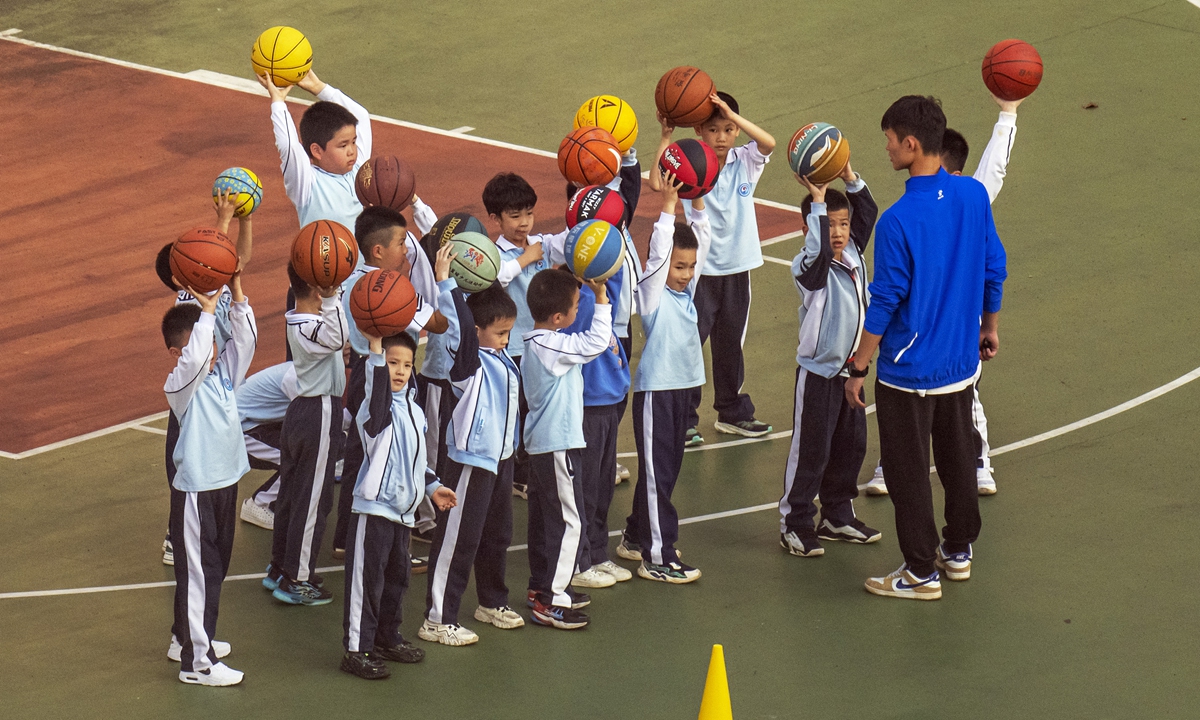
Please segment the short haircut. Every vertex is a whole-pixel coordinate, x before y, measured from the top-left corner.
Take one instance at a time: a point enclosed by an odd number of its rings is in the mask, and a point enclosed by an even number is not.
[[[311,157],[310,146],[315,143],[324,149],[333,136],[343,128],[347,126],[357,126],[358,121],[354,114],[339,104],[325,101],[318,101],[308,108],[304,113],[299,124],[299,134],[306,153]]]
[[[391,238],[390,230],[395,227],[407,228],[407,222],[401,213],[385,206],[374,205],[365,208],[359,215],[355,223],[354,233],[360,252],[364,258],[369,257],[371,248],[377,245],[386,245]]]
[[[969,147],[967,141],[963,135],[955,130],[947,128],[943,135],[942,147],[940,153],[942,157],[943,165],[948,172],[952,173],[956,172],[962,173],[969,155]]]
[[[287,272],[291,289],[293,294],[296,298],[309,297],[317,290],[301,278],[290,261],[287,266]]]
[[[695,233],[687,223],[676,221],[673,238],[673,245],[674,249],[687,250],[698,250],[699,246],[698,239]]]
[[[200,318],[202,311],[199,305],[191,303],[174,305],[165,314],[162,321],[162,332],[167,348],[183,348],[185,344],[184,337],[191,332],[195,324]]]
[[[549,268],[534,275],[527,289],[527,299],[531,315],[536,322],[546,322],[556,313],[569,313],[575,296],[579,289],[579,281],[571,274],[558,268]]]
[[[846,196],[841,192],[832,188],[827,188],[825,196],[826,210],[830,212],[838,210],[850,210],[850,205]],[[801,204],[802,214],[806,221],[809,214],[810,214],[813,201],[813,198],[810,192],[803,200]]]
[[[891,129],[900,141],[907,137],[913,137],[919,142],[925,155],[940,155],[943,137],[946,129],[946,119],[939,100],[931,96],[908,95],[900,98],[891,105],[882,117],[881,128],[885,132]]]
[[[182,290],[172,279],[173,275],[170,266],[170,253],[174,243],[168,243],[161,248],[156,257],[155,268],[156,273],[160,280],[171,290],[175,292]]]
[[[574,199],[575,195],[583,188],[570,181],[566,182],[566,198],[568,202]]]
[[[417,343],[409,333],[404,330],[394,335],[383,338],[381,344],[384,352],[393,347],[399,346],[407,348],[414,354],[414,360],[417,348]]]
[[[519,211],[533,208],[537,202],[537,196],[535,191],[525,179],[513,172],[498,174],[488,181],[482,193],[482,200],[488,214],[498,216],[507,211]]]
[[[736,99],[731,95],[722,91],[717,91],[717,96],[725,102],[735,114],[740,114],[740,107]],[[714,107],[714,110],[704,124],[722,118],[722,111],[719,107]]]
[[[517,317],[517,308],[515,303],[500,284],[496,283],[482,291],[471,294],[466,301],[474,318],[474,322],[477,327],[486,328],[500,320]]]

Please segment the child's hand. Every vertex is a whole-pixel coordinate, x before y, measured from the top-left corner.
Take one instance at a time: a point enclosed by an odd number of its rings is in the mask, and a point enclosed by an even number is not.
[[[657,119],[662,129],[662,139],[670,139],[673,135],[676,126],[660,112],[656,112]]]
[[[532,243],[527,245],[524,251],[520,257],[522,267],[526,267],[531,264],[543,260],[544,256],[544,250],[541,243]]]
[[[211,295],[201,292],[190,286],[185,286],[185,288],[195,299],[201,308],[203,313],[215,315],[221,292],[215,292]]]
[[[333,285],[329,287],[317,287],[316,289],[319,296],[323,298],[330,298],[338,296],[340,289],[340,285]]]
[[[718,96],[715,90],[710,94],[709,99],[721,112],[724,118],[729,120],[733,120],[735,114],[726,102]]]
[[[431,494],[430,499],[439,510],[445,511],[457,506],[457,498],[455,492],[445,487],[440,487]]]
[[[995,103],[1000,107],[1001,111],[1016,114],[1018,106],[1024,101],[1025,97],[1017,100],[1005,100],[992,93],[992,97]]]
[[[848,160],[842,172],[839,176],[847,185],[851,184],[857,180],[857,175],[851,167],[851,166]]]
[[[265,74],[257,76],[258,81],[267,91],[272,102],[284,102],[292,86],[281,88],[276,87],[269,74]]]
[[[228,232],[229,225],[236,211],[236,203],[238,194],[231,189],[220,191],[216,199],[215,208],[218,220],[218,224],[217,229],[224,233]]]
[[[593,291],[596,300],[596,304],[608,304],[606,281],[600,280],[583,280],[584,284],[588,286]]]
[[[241,277],[242,273],[239,260],[239,268],[233,275],[229,283],[229,287],[231,292],[231,298],[232,302],[243,302],[245,299],[241,284]],[[218,292],[217,297],[220,297]]]
[[[676,178],[674,174],[666,172],[661,175],[662,178],[663,212],[673,214],[678,200],[678,194],[684,183]]]
[[[369,351],[374,354],[382,354],[382,338],[368,333],[360,329],[363,335],[368,340]]]
[[[456,257],[453,251],[453,245],[448,242],[439,249],[435,257],[435,280],[440,283],[450,277],[449,271],[452,260]]]
[[[311,68],[306,74],[297,84],[297,86],[315,96],[325,89],[327,84],[320,80]]]
[[[806,188],[812,196],[814,203],[824,203],[826,191],[828,187],[828,183],[818,185],[811,182],[807,176],[797,176],[798,182]]]

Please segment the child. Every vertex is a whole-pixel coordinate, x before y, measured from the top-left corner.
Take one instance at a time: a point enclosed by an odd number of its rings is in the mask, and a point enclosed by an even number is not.
[[[167,655],[181,662],[180,681],[190,684],[225,686],[240,683],[244,674],[217,661],[231,650],[228,645],[214,640],[222,584],[230,563],[236,519],[237,482],[249,469],[234,394],[243,381],[254,354],[257,332],[253,313],[242,291],[239,272],[231,279],[230,339],[218,354],[214,334],[218,298],[190,290],[198,305],[176,305],[165,314],[162,325],[163,338],[176,365],[163,387],[173,415],[178,418],[179,434],[172,456],[170,531],[181,551],[174,567],[175,581],[173,639]]]
[[[841,176],[846,185],[847,194],[797,178],[811,192],[803,201],[805,245],[792,262],[792,273],[801,296],[793,429],[785,477],[784,493],[780,501],[782,547],[797,556],[812,557],[824,554],[819,539],[865,544],[880,540],[881,534],[855,518],[852,502],[857,495],[857,479],[866,451],[866,410],[849,406],[844,394],[847,361],[852,357],[868,302],[866,267],[863,258],[878,210],[865,184],[847,164]],[[814,532],[815,500],[819,490],[821,501],[821,518]]]
[[[624,557],[640,556],[638,575],[646,579],[675,584],[691,583],[701,576],[701,570],[682,563],[673,545],[678,537],[678,517],[670,499],[682,464],[692,392],[704,383],[704,364],[694,300],[697,290],[697,269],[703,267],[709,246],[710,228],[702,200],[693,201],[686,224],[674,221],[680,183],[672,174],[659,179],[663,197],[663,211],[652,233],[646,270],[637,293],[638,309],[646,339],[634,381],[633,410],[635,441],[639,464],[632,515],[623,535]]]
[[[276,510],[271,563],[262,584],[281,602],[302,605],[323,605],[332,601],[332,594],[323,588],[314,570],[332,500],[334,466],[344,443],[342,397],[346,382],[342,351],[348,337],[347,321],[338,297],[338,286],[318,289],[306,284],[289,263],[288,274],[297,308],[284,315],[298,383],[298,396],[291,402],[284,419],[281,438],[280,492]]]
[[[431,551],[426,618],[418,634],[421,639],[458,647],[478,642],[478,634],[458,624],[458,612],[473,566],[479,603],[474,613],[475,619],[506,630],[522,627],[525,620],[508,605],[508,589],[505,583],[506,557],[512,533],[512,470],[519,434],[519,371],[506,350],[517,310],[511,298],[498,284],[472,295],[464,302],[453,280],[442,280],[441,307],[457,305],[460,311],[451,314],[451,329],[446,335],[455,361],[449,375],[460,397],[447,430],[448,457],[444,482],[457,493],[458,503],[448,512],[440,513]],[[449,259],[451,247],[447,244],[438,255]]]
[[[410,384],[417,342],[405,332],[385,339],[370,336],[366,398],[355,419],[365,447],[366,460],[354,485],[352,542],[347,545],[344,612],[344,652],[340,669],[368,680],[387,678],[391,672],[381,659],[404,663],[421,662],[425,653],[405,640],[400,632],[403,596],[409,581],[409,532],[414,521],[413,510],[427,494],[441,510],[455,506],[455,492],[442,486],[427,468],[424,440],[425,420]]]
[[[522,365],[523,389],[529,409],[523,436],[530,460],[529,529],[530,595],[533,603],[532,622],[562,629],[576,629],[586,626],[590,618],[575,609],[568,587],[580,564],[582,525],[580,507],[581,486],[579,469],[585,441],[583,435],[583,382],[580,366],[608,350],[611,338],[611,306],[603,283],[590,283],[596,298],[595,316],[588,332],[570,335],[557,332],[573,323],[578,309],[579,287],[577,279],[563,270],[551,269],[537,273],[529,284],[527,297],[534,328],[524,335],[526,361]]]
[[[732,96],[722,92],[711,96],[715,108],[711,117],[695,129],[698,136],[715,151],[721,169],[715,187],[704,199],[712,227],[712,249],[700,270],[695,299],[701,343],[712,339],[714,406],[718,414],[714,428],[721,433],[758,437],[768,434],[773,427],[754,418],[755,409],[750,397],[742,392],[744,377],[743,343],[747,326],[751,296],[749,271],[763,265],[752,193],[777,142],[771,135],[740,115],[738,103]],[[697,427],[699,421],[698,410],[702,397],[702,386],[693,389],[689,419],[688,445],[698,445],[704,441]],[[663,133],[655,165],[663,150],[670,144],[673,127],[660,117]],[[733,147],[743,129],[751,139],[745,146]],[[651,173],[650,182],[654,188],[657,173]]]
[[[243,521],[271,531],[274,527],[274,507],[279,491],[279,473],[282,424],[291,401],[297,396],[299,390],[294,363],[284,362],[263,370],[247,378],[236,394],[237,403],[249,464],[252,469],[272,470],[273,474],[249,497],[242,502],[239,518]]]

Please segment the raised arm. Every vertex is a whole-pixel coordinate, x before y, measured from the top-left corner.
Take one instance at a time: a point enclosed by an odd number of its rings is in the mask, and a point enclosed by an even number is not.
[[[678,188],[680,184],[669,175],[661,187],[663,200],[662,211],[654,226],[650,241],[646,266],[637,285],[636,302],[638,315],[650,315],[657,309],[666,285],[674,242],[675,218],[675,208],[678,202]],[[656,173],[656,169],[651,172],[652,178]]]
[[[414,221],[421,236],[427,234],[436,222],[438,218],[430,206],[414,195],[412,204]]]
[[[369,338],[371,351],[367,359],[367,371],[365,383],[365,395],[368,406],[368,417],[363,427],[366,436],[372,440],[378,437],[390,427],[392,420],[391,408],[392,394],[390,387],[390,376],[382,350],[381,343],[378,338]]]
[[[626,227],[632,223],[635,212],[640,200],[642,179],[640,162],[637,158],[636,148],[631,147],[623,157],[621,168],[619,172],[619,191],[625,204],[625,213],[624,218]]]
[[[290,321],[288,325],[298,325],[298,335],[306,350],[316,355],[323,355],[336,352],[340,353],[348,339],[349,329],[342,303],[338,300],[337,287],[319,290],[322,296],[320,318],[315,320]]]
[[[654,157],[648,177],[649,185],[654,191],[661,191],[663,184],[661,175],[659,171],[659,163],[663,154],[673,141],[673,134],[675,127],[662,113],[655,113],[661,128],[660,141]]]
[[[999,117],[973,177],[984,185],[987,190],[990,202],[994,202],[1002,188],[1016,135],[1017,108],[1022,101],[1005,101],[992,96],[1001,109]]]
[[[602,282],[593,288],[597,295],[597,301],[591,326],[584,332],[573,334],[567,334],[559,332],[545,333],[534,337],[530,342],[530,350],[534,352],[553,374],[561,376],[567,372],[572,366],[587,363],[609,349],[612,332],[612,307],[607,301]]]
[[[194,324],[188,343],[182,350],[175,367],[163,387],[170,407],[177,417],[182,417],[196,391],[209,373],[213,358],[214,344],[215,315],[213,311],[216,302],[206,298],[201,304],[202,312],[198,321]]]
[[[312,70],[298,83],[301,88],[316,96],[318,100],[335,103],[342,106],[351,112],[357,118],[356,135],[356,143],[359,153],[356,168],[370,158],[373,145],[373,139],[370,115],[366,109],[336,88],[320,80]]]
[[[797,181],[809,190],[812,197],[810,212],[806,220],[808,229],[805,238],[805,245],[793,259],[791,268],[793,276],[803,289],[811,291],[819,290],[827,285],[829,269],[833,258],[833,252],[830,240],[829,221],[825,199],[828,184],[813,184],[804,177],[797,177]]]
[[[229,307],[229,318],[231,330],[230,340],[225,344],[218,362],[222,364],[233,382],[233,389],[237,390],[244,382],[256,350],[257,340],[257,328],[253,311],[242,291],[241,284],[241,271],[235,273],[230,283],[231,293],[231,303]]]
[[[259,81],[268,92],[271,98],[271,118],[275,141],[280,158],[285,190],[286,194],[297,209],[308,204],[311,198],[311,189],[314,176],[311,161],[303,147],[294,122],[287,109],[285,100],[290,88],[276,88],[269,75],[258,76]]]
[[[845,181],[847,198],[852,208],[850,228],[850,238],[857,248],[860,255],[866,251],[878,216],[878,207],[865,183],[858,174],[852,170],[848,162],[841,177]]]
[[[714,91],[710,97],[712,103],[721,110],[725,117],[738,126],[756,144],[758,152],[765,156],[769,156],[776,147],[776,140],[772,135],[736,112],[723,100]]]

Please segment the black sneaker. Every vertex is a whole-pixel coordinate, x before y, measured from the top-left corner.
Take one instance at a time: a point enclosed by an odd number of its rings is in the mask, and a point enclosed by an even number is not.
[[[433,540],[435,529],[431,529],[424,531],[413,529],[411,532],[411,538],[413,541],[427,544],[431,544]]]
[[[824,551],[815,532],[810,529],[804,532],[790,531],[781,535],[780,543],[781,547],[793,555],[803,557],[815,557],[823,555]]]
[[[332,593],[309,582],[299,582],[284,578],[273,592],[273,596],[277,599],[288,604],[313,606],[329,604],[333,599]]]
[[[773,430],[772,426],[752,418],[751,419],[730,423],[720,421],[716,421],[714,426],[717,431],[724,434],[733,434],[753,438],[765,436]]]
[[[866,525],[857,519],[852,519],[848,524],[840,525],[823,518],[818,526],[817,532],[819,539],[848,542],[859,544],[866,544],[878,541],[882,536],[881,532]]]
[[[385,660],[402,663],[411,664],[421,662],[425,656],[424,650],[407,641],[402,640],[399,644],[392,647],[387,647],[375,646],[374,651],[374,655]]]
[[[323,589],[325,585],[323,576],[320,575],[315,572],[311,572],[309,582],[318,588]]]
[[[584,628],[590,620],[587,615],[574,609],[561,606],[547,605],[539,600],[535,604],[531,613],[531,619],[535,624],[568,630]]]
[[[391,672],[387,665],[370,653],[364,652],[345,652],[340,665],[341,670],[364,679],[373,680],[389,678]]]
[[[644,560],[638,568],[638,575],[645,579],[673,584],[684,584],[692,582],[700,578],[702,573],[699,569],[677,562],[660,565]]]
[[[571,600],[571,608],[577,610],[590,605],[591,599],[589,594],[577,591],[568,586],[567,593]]]
[[[414,575],[423,574],[427,573],[429,565],[428,558],[418,557],[414,555],[410,555],[410,572]]]
[[[512,494],[517,497],[524,500],[528,500],[528,485],[514,482],[512,488]]]

